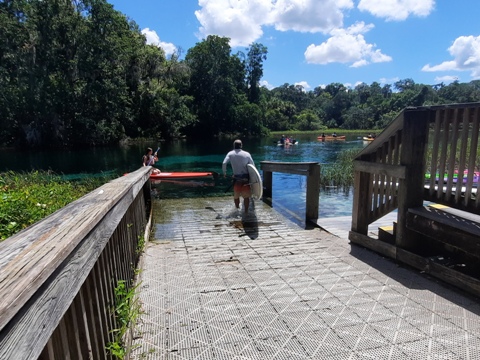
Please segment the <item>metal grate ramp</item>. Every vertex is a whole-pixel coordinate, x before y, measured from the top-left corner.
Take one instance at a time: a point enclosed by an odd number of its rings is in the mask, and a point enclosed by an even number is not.
[[[290,222],[260,201],[255,201],[255,208],[246,216],[234,211],[232,198],[156,200],[153,238],[145,250],[139,286],[143,313],[136,328],[131,359],[310,359],[480,359],[480,306],[477,301],[411,270],[403,268],[373,252],[350,244],[346,238],[340,238],[319,229],[305,230]]]

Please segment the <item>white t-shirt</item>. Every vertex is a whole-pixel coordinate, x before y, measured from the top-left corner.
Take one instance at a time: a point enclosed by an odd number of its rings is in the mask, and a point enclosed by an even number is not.
[[[227,154],[222,164],[222,169],[224,174],[226,174],[227,165],[230,161],[232,168],[234,175],[243,175],[248,174],[247,164],[251,164],[254,165],[254,162],[249,152],[245,151],[241,149],[234,149]]]

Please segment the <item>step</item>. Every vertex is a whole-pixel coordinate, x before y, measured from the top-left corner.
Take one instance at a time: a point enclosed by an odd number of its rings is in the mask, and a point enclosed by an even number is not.
[[[435,240],[456,248],[469,254],[475,256],[480,257],[480,216],[455,209],[445,206],[436,204],[415,208],[409,209],[407,215],[406,224],[407,228]]]
[[[381,241],[394,245],[395,243],[395,222],[393,225],[387,226],[383,226],[378,228],[378,239]]]

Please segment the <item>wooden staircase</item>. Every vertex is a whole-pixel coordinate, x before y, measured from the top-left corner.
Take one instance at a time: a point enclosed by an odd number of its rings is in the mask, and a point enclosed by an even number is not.
[[[480,198],[477,194],[480,172],[480,103],[470,103],[408,108],[404,109],[377,138],[357,154],[354,163],[355,180],[351,230],[348,235],[351,242],[371,249],[383,255],[437,277],[451,284],[480,296]],[[368,226],[395,210],[398,212],[393,226],[379,228],[377,237],[369,233]]]

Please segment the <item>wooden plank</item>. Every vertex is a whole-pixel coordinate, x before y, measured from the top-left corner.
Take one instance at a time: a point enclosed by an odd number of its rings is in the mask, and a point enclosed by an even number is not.
[[[375,173],[379,173],[384,175],[389,176],[395,177],[400,179],[404,179],[406,175],[406,168],[405,166],[389,164],[377,163],[358,160],[354,160],[354,167],[355,171],[360,171],[373,174]]]
[[[445,110],[444,114],[443,129],[443,135],[440,141],[441,143],[440,154],[438,172],[440,174],[445,174],[446,161],[447,157],[447,152],[449,144],[448,138],[450,133],[450,123],[451,121],[449,117],[450,110]],[[437,195],[437,199],[441,199],[443,196],[443,191],[444,181],[444,177],[439,175],[438,187],[436,195]]]
[[[477,279],[470,276],[449,268],[443,265],[430,261],[428,269],[428,273],[437,278],[477,296],[480,296],[480,281]]]
[[[311,170],[311,165],[318,165],[318,162],[277,162],[261,161],[261,168],[263,171],[274,172],[279,172],[291,174],[304,175],[309,175]]]
[[[454,270],[423,257],[402,249],[397,249],[397,260],[403,263],[413,267],[447,283],[455,286],[477,296],[480,296],[480,281],[472,277],[455,270]]]
[[[424,161],[427,145],[430,119],[431,113],[427,112],[408,112],[405,116],[405,122],[403,130],[402,150],[400,160],[402,165],[407,166],[407,173],[405,179],[400,180],[398,196],[398,216],[396,245],[401,248],[407,249],[411,249],[415,247],[414,239],[408,237],[406,226],[406,215],[409,208],[423,205],[424,179]]]
[[[91,360],[92,358],[93,351],[87,324],[86,311],[84,305],[82,297],[79,292],[72,302],[71,309],[75,320],[77,324],[75,330],[79,340],[80,348],[80,353],[83,358],[86,357]]]
[[[432,148],[432,157],[430,161],[430,174],[429,185],[430,183],[429,192],[432,196],[434,192],[434,187],[436,179],[436,176],[439,159],[438,160],[439,146],[440,142],[437,140],[442,138],[440,137],[442,122],[442,118],[446,112],[443,110],[437,110],[436,115],[434,127],[434,132]]]
[[[132,202],[131,196],[136,187],[131,187],[128,192],[104,218],[83,240],[69,255],[69,261],[62,262],[56,269],[56,274],[42,283],[43,291],[37,293],[20,311],[16,311],[12,321],[0,331],[0,358],[10,358],[15,354],[15,359],[30,359],[37,358],[54,329],[69,307],[96,261],[99,255],[122,219],[126,211]]]
[[[370,142],[364,149],[359,152],[356,158],[363,160],[371,154],[375,153],[378,148],[383,145],[384,142],[388,141],[389,138],[393,136],[403,128],[404,122],[403,124],[404,110],[375,138],[375,141]]]
[[[467,185],[467,189],[465,195],[464,201],[464,205],[468,205],[467,204],[471,198],[472,191],[474,170],[476,170],[476,162],[478,147],[479,128],[480,118],[480,114],[478,106],[472,115],[472,128],[470,148],[470,152],[468,162],[468,167],[469,171]],[[478,203],[480,200],[477,196],[476,199],[476,205],[478,208]]]
[[[356,189],[353,200],[352,211],[352,221],[351,230],[354,232],[366,235],[368,230],[369,218],[371,210],[371,194],[370,190],[372,185],[370,173],[355,171],[354,176],[354,189]]]
[[[92,280],[90,276],[86,279],[85,284],[80,290],[80,295],[83,296],[84,304],[86,312],[87,324],[91,338],[92,347],[93,353],[95,359],[103,359],[104,357],[105,345],[102,340],[104,339],[101,335],[101,329],[98,327],[96,310],[97,308],[96,301],[94,298],[92,282]]]
[[[105,247],[97,262],[98,262],[100,276],[104,295],[105,305],[107,309],[112,309],[114,305],[114,294],[113,289],[111,285],[112,284],[111,275],[108,266],[106,266],[106,247]],[[115,316],[110,310],[107,314],[107,329],[116,329]],[[113,332],[109,331],[108,341],[113,343],[114,337]]]
[[[453,119],[450,143],[450,149],[448,158],[447,175],[446,190],[444,193],[444,200],[449,201],[453,195],[452,193],[454,177],[454,173],[456,164],[456,151],[458,142],[459,134],[459,110],[457,107],[454,111],[454,115]],[[441,174],[439,174],[439,178],[443,178]]]
[[[306,218],[310,221],[318,219],[319,206],[320,186],[320,164],[310,165],[310,174],[307,178],[306,201]]]
[[[64,317],[65,326],[68,333],[68,339],[70,351],[71,360],[82,360],[83,357],[82,352],[82,348],[80,336],[80,329],[78,325],[76,314],[76,310],[75,299]],[[88,350],[83,353],[88,355]]]
[[[452,246],[473,256],[480,257],[480,224],[469,220],[458,217],[451,213],[445,212],[441,210],[427,207],[422,207],[409,210],[407,217],[407,227],[416,232],[429,237],[435,240]]]
[[[469,114],[470,116],[469,108],[465,108],[463,111],[463,119],[461,131],[460,142],[460,153],[458,167],[458,174],[456,188],[455,199],[455,203],[459,203],[461,199],[461,189],[463,185],[464,187],[463,180],[463,175],[465,170],[465,166],[467,155],[467,151],[469,139]]]
[[[402,263],[406,264],[415,268],[421,271],[426,271],[428,267],[428,259],[404,249],[398,248],[397,247],[396,258],[397,260]]]
[[[0,292],[3,296],[0,300],[0,329],[2,329],[15,314],[89,233],[123,197],[128,195],[132,200],[144,185],[139,183],[148,179],[148,174],[146,170],[141,169],[136,172],[106,184],[65,207],[39,222],[0,243]]]
[[[349,231],[349,237],[348,237],[351,242],[362,246],[372,250],[390,258],[395,259],[396,257],[396,246],[381,241],[377,239],[373,239],[365,235],[353,231]]]

